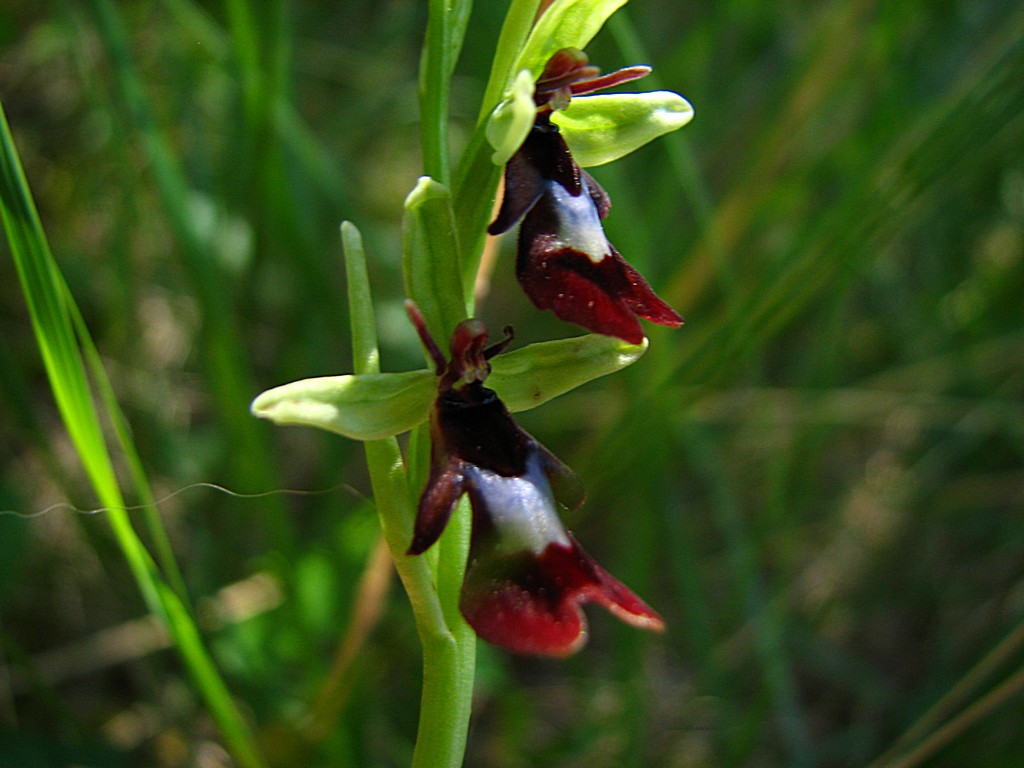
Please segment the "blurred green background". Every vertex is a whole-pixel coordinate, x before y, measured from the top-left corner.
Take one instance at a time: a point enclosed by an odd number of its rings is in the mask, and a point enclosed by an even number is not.
[[[697,109],[692,125],[595,174],[615,202],[605,227],[616,246],[688,320],[679,332],[648,326],[652,348],[638,364],[522,416],[520,423],[578,471],[590,493],[586,507],[567,521],[587,550],[666,616],[665,636],[641,634],[592,609],[590,646],[567,662],[520,659],[482,646],[467,766],[1021,766],[1024,756],[1024,311],[1024,7],[1006,0],[793,2],[632,0],[587,51],[604,70],[642,61],[656,67],[648,85],[682,92]],[[277,765],[406,766],[414,743],[420,672],[418,643],[403,592],[373,582],[377,531],[360,445],[309,429],[276,429],[247,415],[252,396],[281,382],[351,370],[337,223],[349,218],[364,231],[376,291],[385,370],[419,368],[423,358],[401,309],[399,221],[402,201],[420,173],[415,80],[427,3],[410,0],[86,2],[5,0],[0,12],[0,93],[55,256],[85,316],[131,426],[216,660]],[[104,517],[87,486],[53,404],[11,259],[0,245],[0,765],[216,766],[229,764],[177,658],[150,622]],[[479,0],[453,89],[455,156],[472,127],[506,3]],[[519,344],[577,332],[529,305],[512,277],[511,238],[507,238],[479,314],[494,327],[514,324]],[[300,764],[288,751],[326,685],[337,704]],[[236,492],[321,491],[238,497],[193,483],[216,483]]]

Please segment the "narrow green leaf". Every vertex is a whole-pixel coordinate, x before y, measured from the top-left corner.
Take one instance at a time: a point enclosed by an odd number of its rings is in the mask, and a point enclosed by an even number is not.
[[[429,0],[429,15],[424,45],[421,56],[419,97],[420,105],[421,143],[423,154],[423,172],[446,184],[450,183],[450,154],[448,136],[449,114],[449,97],[451,77],[459,56],[472,6],[472,0]]]
[[[376,328],[376,322],[367,270],[365,253],[361,233],[353,223],[345,221],[340,226],[348,288],[349,310],[353,347],[354,371],[359,374],[375,374],[380,372],[380,362]]]
[[[454,71],[460,55],[468,24],[473,8],[473,0],[456,0],[448,2],[446,10],[446,49],[445,54],[446,64],[445,68],[446,76],[450,80]]]
[[[666,90],[633,94],[614,94],[574,97],[567,109],[554,112],[551,120],[560,127],[578,165],[591,167],[614,161],[660,136],[683,127],[692,119],[694,112],[688,101],[678,94]]]

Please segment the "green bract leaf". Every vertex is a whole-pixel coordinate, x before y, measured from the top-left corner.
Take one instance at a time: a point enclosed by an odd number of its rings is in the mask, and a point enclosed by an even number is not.
[[[553,112],[551,120],[559,126],[576,162],[583,167],[592,167],[613,161],[633,151],[652,140],[687,124],[693,118],[693,107],[681,96],[668,90],[635,94],[614,94],[574,97],[567,109]]]
[[[419,306],[432,333],[438,338],[447,338],[458,323],[468,316],[459,263],[459,252],[450,192],[446,186],[427,176],[422,176],[406,199],[403,226],[403,268],[406,292]]]
[[[529,69],[534,81],[539,77],[551,56],[562,48],[585,48],[612,14],[627,2],[627,0],[556,0],[543,13],[527,39],[512,71],[517,72],[523,69]]]
[[[362,237],[356,225],[345,220],[340,227],[344,255],[350,324],[352,339],[353,371],[358,374],[379,373],[380,367],[375,315]]]
[[[510,91],[506,97],[495,109],[488,120],[485,133],[488,141],[495,150],[491,161],[496,165],[504,165],[524,142],[536,118],[536,107],[533,97],[535,85],[533,76],[530,70],[524,69],[518,73]]]
[[[261,394],[252,402],[251,411],[255,416],[283,425],[302,425],[318,427],[356,440],[373,440],[389,437],[407,431],[426,420],[431,405],[437,393],[437,377],[429,369],[412,372],[333,376],[307,379],[276,387]]]
[[[592,380],[619,370],[634,362],[644,354],[648,343],[646,339],[639,345],[632,345],[615,338],[593,334],[534,344],[496,357],[491,361],[492,371],[485,385],[494,389],[512,413],[528,410]]]

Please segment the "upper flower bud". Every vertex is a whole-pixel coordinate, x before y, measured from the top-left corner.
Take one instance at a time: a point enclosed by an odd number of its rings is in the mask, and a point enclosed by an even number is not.
[[[547,113],[552,113],[551,121],[563,128],[565,138],[581,167],[589,167],[606,163],[630,153],[659,136],[682,127],[692,119],[694,109],[681,95],[667,91],[600,95],[595,97],[586,95],[644,77],[652,71],[647,65],[629,66],[601,76],[597,67],[590,64],[586,54],[577,48],[566,48],[556,52],[548,61],[535,83],[528,68],[519,71],[505,97],[489,118],[484,134],[495,150],[491,161],[499,165],[506,163],[524,141],[534,120]]]

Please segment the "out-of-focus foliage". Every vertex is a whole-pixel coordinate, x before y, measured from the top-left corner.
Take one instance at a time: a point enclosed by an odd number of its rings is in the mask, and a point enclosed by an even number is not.
[[[679,91],[696,107],[691,125],[593,173],[615,202],[606,224],[610,240],[688,320],[680,331],[651,328],[651,348],[635,365],[522,415],[520,423],[575,469],[590,491],[585,508],[568,522],[589,550],[663,614],[670,628],[661,638],[630,632],[594,611],[590,647],[567,663],[516,659],[482,647],[469,766],[867,766],[889,749],[932,766],[1017,766],[1024,747],[1018,720],[1024,644],[1024,309],[1024,12],[1007,2],[776,3],[632,0],[586,50],[604,70],[644,62],[656,68],[643,88]],[[363,458],[355,443],[309,429],[277,430],[247,414],[253,395],[285,381],[351,371],[337,222],[352,219],[364,233],[380,313],[384,371],[420,369],[423,357],[400,304],[401,205],[418,177],[416,70],[426,11],[422,2],[23,2],[0,9],[0,93],[54,253],[91,330],[133,431],[215,657],[276,765],[407,765],[419,698],[418,646],[401,590],[382,591]],[[220,747],[176,660],[153,631],[101,513],[82,515],[54,503],[95,508],[57,419],[9,254],[0,249],[0,510],[0,567],[0,753],[30,765],[211,765]],[[477,2],[452,97],[456,152],[474,123],[505,3]],[[513,279],[511,242],[503,242],[480,313],[493,329],[515,325],[518,345],[578,332],[530,306]],[[97,10],[113,4],[129,34],[119,49]],[[296,489],[323,493],[236,497],[194,484],[214,482],[241,493]]]

